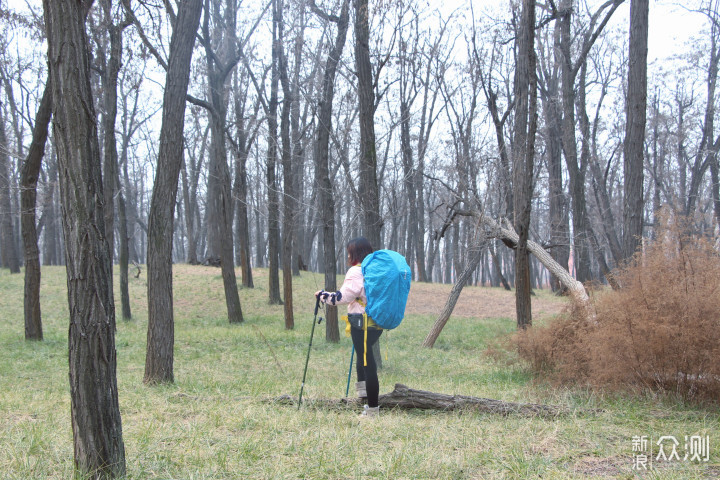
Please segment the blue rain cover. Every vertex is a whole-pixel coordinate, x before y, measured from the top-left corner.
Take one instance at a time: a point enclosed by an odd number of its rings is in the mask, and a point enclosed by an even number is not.
[[[376,324],[384,329],[392,329],[397,327],[403,319],[411,282],[411,270],[403,256],[393,250],[378,250],[367,256],[363,261],[361,265],[364,281],[364,286],[367,298],[366,313]]]

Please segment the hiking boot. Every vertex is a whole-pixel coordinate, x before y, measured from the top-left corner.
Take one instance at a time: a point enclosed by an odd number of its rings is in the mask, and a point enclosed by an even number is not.
[[[360,414],[360,418],[364,418],[377,417],[379,416],[379,406],[377,407],[369,407],[368,405],[364,405],[364,409],[362,413]]]
[[[361,382],[356,382],[355,386],[356,388],[357,394],[359,398],[367,398],[366,383],[365,381],[359,381]]]

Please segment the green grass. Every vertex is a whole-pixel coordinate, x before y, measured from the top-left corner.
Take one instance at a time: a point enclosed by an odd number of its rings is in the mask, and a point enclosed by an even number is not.
[[[316,328],[304,396],[309,402],[300,409],[269,400],[284,394],[298,396],[312,323],[313,292],[321,287],[322,276],[306,273],[295,279],[295,330],[285,331],[281,306],[267,306],[267,270],[254,270],[257,288],[240,290],[245,324],[227,324],[221,280],[217,269],[175,265],[175,384],[148,388],[143,382],[147,320],[145,272],[130,281],[134,320],[117,320],[118,385],[129,479],[229,479],[233,478],[288,479],[400,478],[405,479],[645,478],[658,479],[720,477],[720,423],[717,410],[703,409],[670,400],[592,393],[583,389],[555,388],[536,380],[521,364],[485,355],[486,346],[514,330],[512,319],[451,319],[432,351],[419,346],[435,319],[429,316],[408,316],[401,327],[382,340],[389,356],[380,375],[382,393],[390,390],[396,381],[420,389],[513,401],[554,404],[570,409],[572,413],[556,419],[512,415],[507,417],[467,412],[383,411],[379,419],[362,423],[352,408],[322,408],[312,400],[344,396],[350,352],[349,338],[335,344],[324,342],[324,322]],[[23,341],[23,276],[0,272],[0,479],[70,478],[74,467],[69,401],[67,346],[68,318],[64,268],[44,267],[41,295],[45,341]],[[675,435],[682,442],[685,435],[710,435],[710,463],[673,462],[639,476],[632,470],[632,436]],[[587,414],[588,409],[603,409],[602,414]]]

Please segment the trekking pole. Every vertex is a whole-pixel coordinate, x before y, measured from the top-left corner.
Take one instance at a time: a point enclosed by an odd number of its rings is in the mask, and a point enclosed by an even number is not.
[[[353,360],[354,356],[354,352],[355,348],[353,343],[352,347],[350,363],[348,374],[348,378],[347,383],[346,392],[345,396],[348,397],[349,393],[349,389],[351,376]]]
[[[311,332],[308,351],[301,386],[298,402],[298,411],[301,405],[302,397],[306,376],[309,360],[312,343],[318,311],[319,309],[320,299],[319,294],[316,298],[316,302],[314,312],[314,317]],[[322,319],[316,323],[320,323]]]

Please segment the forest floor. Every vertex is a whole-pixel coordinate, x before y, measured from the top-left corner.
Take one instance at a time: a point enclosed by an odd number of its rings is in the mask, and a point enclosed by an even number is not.
[[[566,414],[553,417],[515,413],[506,415],[468,411],[385,410],[372,422],[359,421],[357,408],[335,401],[345,396],[351,348],[347,337],[335,343],[325,341],[325,322],[316,326],[301,406],[276,399],[298,398],[313,320],[314,292],[322,287],[323,275],[306,273],[294,279],[295,329],[284,329],[283,306],[267,305],[268,270],[254,269],[255,288],[239,290],[245,322],[231,325],[227,322],[220,269],[179,264],[173,266],[175,310],[174,384],[151,387],[142,384],[147,329],[146,270],[129,280],[133,320],[117,319],[116,347],[119,396],[128,479],[542,479],[643,478],[656,480],[720,478],[720,422],[717,407],[699,407],[668,398],[652,398],[549,385],[532,375],[505,341],[515,331],[514,294],[497,288],[467,287],[433,349],[420,347],[449,293],[450,285],[413,284],[406,318],[399,328],[381,337],[384,368],[380,371],[381,393],[389,392],[397,382],[418,390],[560,407]],[[61,267],[43,267],[41,295],[44,339],[41,343],[23,341],[23,276],[0,271],[0,479],[72,478],[73,450],[69,403],[67,338],[68,322],[65,270]],[[541,289],[533,299],[534,318],[540,324],[564,309],[567,301]],[[689,437],[709,438],[707,460],[684,458]],[[658,462],[658,439],[672,437],[678,440],[678,458]],[[120,298],[115,273],[116,302]],[[647,469],[637,468],[644,457]]]
[[[506,291],[500,288],[464,287],[453,312],[453,317],[468,318],[493,319],[504,318],[516,318],[514,291]],[[453,285],[424,283],[414,283],[411,289],[406,314],[431,315],[438,315],[444,307]],[[545,290],[537,290],[531,300],[533,315],[535,319],[546,319],[560,313],[565,307],[565,300],[557,297]]]

